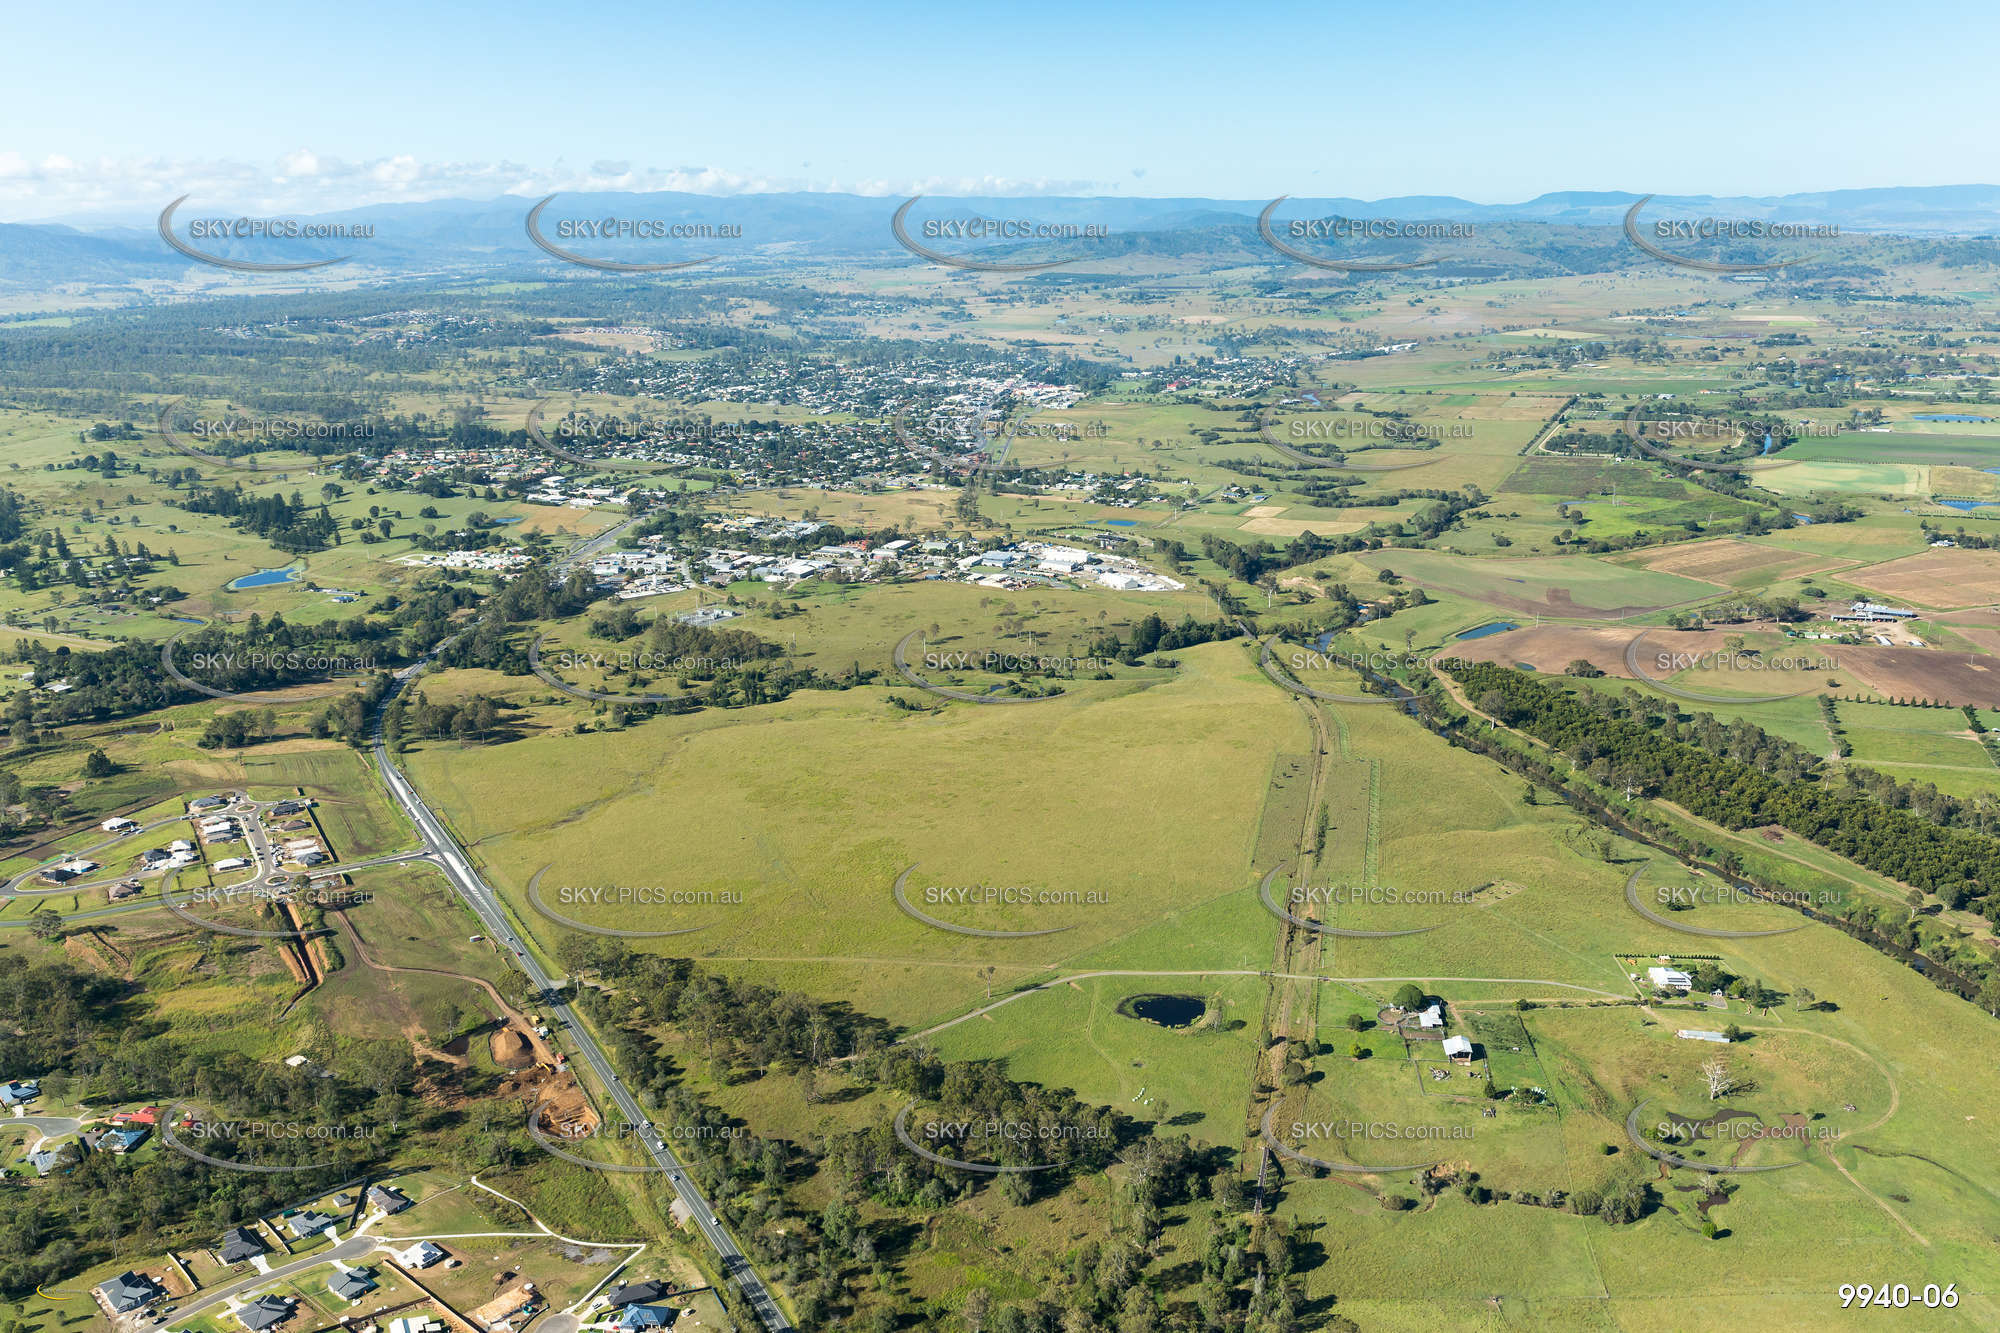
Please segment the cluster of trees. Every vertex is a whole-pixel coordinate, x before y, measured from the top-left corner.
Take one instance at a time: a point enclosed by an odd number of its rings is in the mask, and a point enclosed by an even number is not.
[[[1613,784],[1630,784],[1734,830],[1773,823],[1873,870],[1940,897],[1951,908],[1973,905],[1991,918],[2000,917],[2000,897],[1987,886],[2000,886],[2000,840],[1937,823],[1915,809],[1899,809],[1869,794],[1871,789],[1906,791],[1889,779],[1855,773],[1858,791],[1840,791],[1816,780],[1818,761],[1799,748],[1742,723],[1725,726],[1709,715],[1653,726],[1627,715],[1626,707],[1602,695],[1589,704],[1513,669],[1475,662],[1452,668],[1480,708],[1559,750]],[[1952,798],[1938,796],[1938,809],[1949,809]]]
[[[113,1258],[212,1241],[220,1231],[385,1162],[394,1155],[406,1127],[415,1070],[401,1041],[361,1043],[342,1060],[342,1076],[327,1078],[230,1053],[196,1051],[176,1042],[165,1023],[144,1012],[123,985],[87,974],[60,960],[40,961],[4,950],[0,962],[0,1065],[13,1077],[40,1077],[45,1094],[102,1105],[146,1099],[167,1106],[185,1097],[215,1119],[354,1128],[347,1137],[217,1136],[200,1139],[200,1152],[267,1165],[329,1164],[306,1172],[250,1173],[213,1167],[171,1150],[131,1157],[90,1151],[30,1189],[13,1189],[0,1216],[0,1295],[16,1300]]]
[[[234,527],[255,534],[277,548],[293,552],[318,550],[340,542],[340,526],[323,503],[315,509],[295,489],[290,496],[251,494],[239,482],[230,487],[196,488],[176,504],[188,512],[220,516],[229,519]]]
[[[1159,615],[1150,613],[1133,626],[1129,641],[1112,629],[1101,630],[1091,644],[1090,656],[1114,659],[1130,665],[1157,651],[1168,651],[1236,637],[1242,632],[1234,622],[1226,619],[1200,622],[1187,615],[1178,625],[1170,626]]]
[[[1065,1278],[1040,1297],[1006,1304],[979,1290],[963,1301],[931,1302],[917,1315],[923,1327],[960,1327],[985,1333],[1067,1333],[1080,1327],[1134,1333],[1185,1333],[1226,1326],[1267,1333],[1303,1327],[1305,1249],[1279,1220],[1244,1218],[1244,1187],[1231,1154],[1078,1101],[1069,1091],[1016,1082],[993,1062],[944,1062],[921,1048],[893,1044],[890,1027],[847,1006],[708,972],[695,962],[633,951],[617,940],[570,935],[557,946],[559,961],[582,983],[579,1003],[612,1041],[630,1081],[687,1138],[690,1168],[756,1261],[790,1288],[805,1327],[830,1327],[853,1312],[859,1286],[889,1293],[899,1286],[894,1268],[919,1252],[925,1220],[956,1201],[992,1189],[1019,1205],[1120,1163],[1112,1233],[1067,1255]],[[1051,1171],[989,1175],[940,1167],[908,1151],[887,1123],[791,1143],[762,1139],[700,1101],[670,1053],[677,1045],[727,1083],[782,1073],[797,1077],[810,1101],[835,1079],[923,1105],[909,1127],[923,1143],[922,1122],[1004,1122],[1018,1138],[988,1135],[954,1148],[927,1141],[934,1152],[1000,1164],[1057,1163]],[[1201,1209],[1199,1251],[1179,1255],[1174,1286],[1187,1285],[1183,1270],[1199,1277],[1194,1299],[1170,1306],[1160,1299],[1159,1242],[1169,1219]],[[884,1305],[875,1327],[909,1327],[909,1314]]]
[[[1204,535],[1202,545],[1203,555],[1239,581],[1254,584],[1267,575],[1335,554],[1344,554],[1380,548],[1381,541],[1349,536],[1324,537],[1308,532],[1289,543],[1280,545],[1259,541],[1241,545],[1213,535]]]
[[[182,635],[173,643],[175,668],[210,689],[242,693],[301,684],[398,666],[413,654],[402,627],[392,619],[361,616],[333,619],[310,625],[293,623],[276,614],[265,619],[252,612],[236,634],[212,624]]]
[[[33,742],[41,730],[73,723],[108,721],[196,700],[202,696],[177,684],[162,671],[158,646],[121,643],[97,651],[73,652],[65,645],[52,648],[36,641],[16,640],[12,658],[33,668],[38,686],[68,681],[69,689],[57,693],[43,689],[15,692],[6,707],[15,746]]]
[[[411,737],[438,740],[447,738],[467,743],[512,738],[501,714],[501,703],[488,696],[476,693],[456,702],[433,703],[418,689],[413,697],[398,695],[386,708],[383,722],[385,739],[391,748],[400,753]]]

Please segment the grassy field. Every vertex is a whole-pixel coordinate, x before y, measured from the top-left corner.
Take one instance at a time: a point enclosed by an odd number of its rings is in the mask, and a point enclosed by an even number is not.
[[[1393,571],[1396,575],[1503,610],[1577,619],[1615,618],[1650,611],[1715,595],[1715,584],[1642,569],[1634,569],[1583,556],[1512,559],[1476,559],[1428,551],[1398,550],[1371,553],[1361,559],[1372,569]]]
[[[1187,910],[1245,887],[1273,741],[1299,725],[1239,645],[1219,644],[1178,652],[1179,672],[1156,683],[1080,682],[1061,699],[1009,708],[955,704],[932,714],[890,710],[880,689],[806,693],[748,715],[716,710],[583,737],[540,736],[485,752],[444,746],[412,752],[410,769],[494,873],[524,919],[537,920],[521,898],[530,876],[550,866],[548,885],[658,887],[698,895],[697,906],[602,912],[602,924],[637,929],[704,927],[680,946],[721,962],[758,962],[760,974],[867,1002],[897,1021],[919,1020],[964,1005],[989,967],[1005,984],[1155,926],[1166,911]],[[935,916],[980,929],[1064,931],[1031,940],[990,941],[949,934],[905,917],[893,903],[893,881],[913,864],[912,899],[927,887],[1003,886],[1065,896],[1064,902],[935,908]],[[674,810],[674,861],[663,865],[654,842],[617,831],[655,825]],[[1201,753],[1201,782],[1188,782],[1168,755]]]

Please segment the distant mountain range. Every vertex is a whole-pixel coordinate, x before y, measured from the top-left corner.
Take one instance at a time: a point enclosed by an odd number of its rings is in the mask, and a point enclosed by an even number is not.
[[[587,258],[625,264],[715,257],[720,261],[761,263],[786,258],[884,260],[908,253],[891,234],[890,220],[903,199],[826,193],[696,194],[575,193],[558,196],[543,214],[539,233],[552,245]],[[1000,261],[1079,253],[1094,242],[1103,254],[1176,254],[1217,263],[1284,262],[1260,242],[1253,223],[1271,200],[1033,196],[986,198],[932,196],[911,210],[907,233],[933,250]],[[534,244],[524,224],[535,199],[509,198],[373,206],[291,219],[297,223],[348,229],[347,239],[208,238],[190,234],[198,219],[234,220],[237,211],[190,199],[175,214],[176,234],[191,247],[227,260],[256,263],[346,262],[314,272],[343,278],[441,276],[514,270],[586,274]],[[2000,236],[2000,185],[1961,185],[1832,191],[1764,197],[1656,196],[1644,218],[1719,218],[1835,225],[1844,233],[1887,233],[1927,239]],[[131,288],[133,293],[229,280],[230,270],[200,263],[168,247],[155,228],[0,223],[0,286],[14,291]],[[1289,220],[1339,217],[1460,222],[1500,229],[1503,238],[1461,251],[1505,263],[1542,250],[1537,228],[1562,229],[1558,249],[1613,252],[1625,211],[1643,196],[1624,192],[1558,192],[1520,203],[1484,205],[1448,196],[1287,199],[1273,219],[1281,237]],[[1051,241],[1006,235],[964,238],[935,223],[976,218],[1103,227],[1102,241]],[[604,235],[585,224],[607,221],[740,227],[741,236],[702,240]],[[1385,253],[1414,253],[1420,242],[1369,243]],[[1613,229],[1601,238],[1568,229]]]

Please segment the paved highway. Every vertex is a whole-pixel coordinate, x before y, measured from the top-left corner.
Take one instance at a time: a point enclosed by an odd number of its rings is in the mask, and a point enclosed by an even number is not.
[[[567,1003],[553,999],[548,1005],[558,1018],[557,1027],[591,1068],[625,1124],[636,1127],[635,1133],[691,1214],[695,1227],[718,1255],[725,1276],[741,1290],[765,1328],[782,1332],[794,1329],[785,1314],[644,1111],[611,1064],[600,1045]],[[383,738],[378,710],[373,739],[374,758],[391,793],[419,831],[432,856],[493,939],[507,949],[538,990],[555,996],[559,982],[547,974],[514,928],[495,891],[473,867],[468,855],[391,759]],[[613,541],[626,524],[621,524],[572,550],[556,569],[558,573],[573,567]],[[384,706],[415,678],[428,659],[399,673]]]

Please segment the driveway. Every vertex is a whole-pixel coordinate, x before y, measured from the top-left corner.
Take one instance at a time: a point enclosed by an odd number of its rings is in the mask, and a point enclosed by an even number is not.
[[[208,1290],[177,1306],[168,1322],[170,1326],[179,1325],[208,1309],[224,1303],[230,1297],[242,1296],[276,1282],[290,1278],[337,1259],[345,1263],[351,1263],[368,1255],[375,1247],[375,1242],[364,1236],[356,1236],[340,1242],[334,1246],[281,1266],[275,1266],[265,1273],[254,1273],[225,1285]]]

